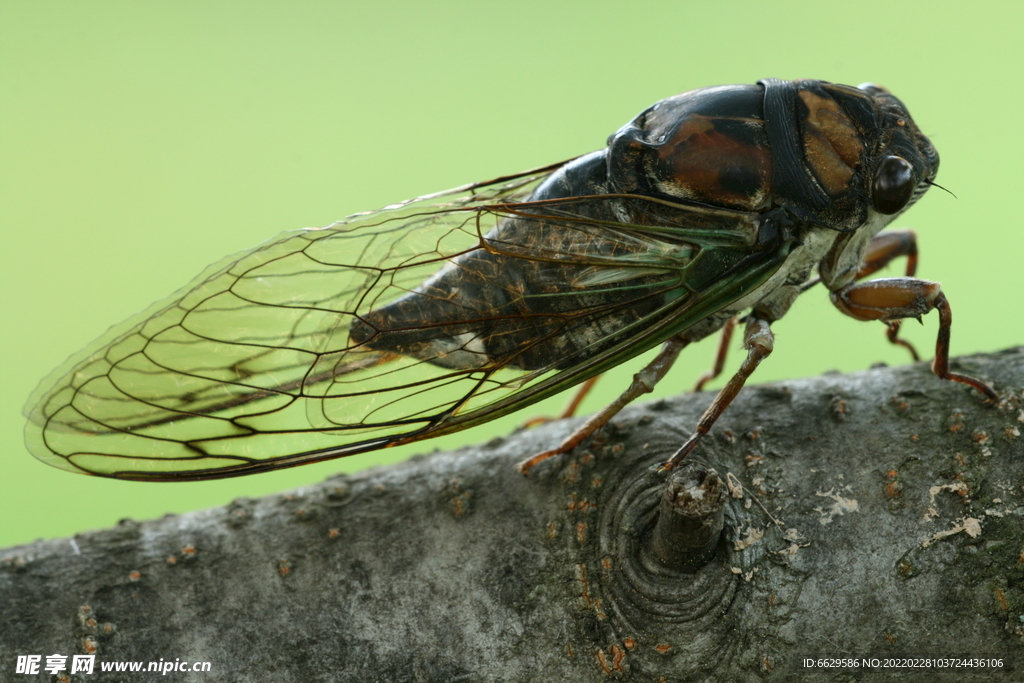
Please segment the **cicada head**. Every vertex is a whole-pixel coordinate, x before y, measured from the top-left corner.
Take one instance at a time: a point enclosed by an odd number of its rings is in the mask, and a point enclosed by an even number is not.
[[[928,138],[922,134],[902,102],[881,86],[868,83],[856,88],[817,81],[799,81],[799,98],[807,110],[801,119],[805,156],[809,168],[832,200],[825,223],[844,232],[865,225],[883,225],[908,208],[928,189],[938,169],[938,154]],[[826,139],[834,150],[852,150],[839,156],[842,162],[820,151],[821,145],[813,139],[816,134]],[[837,132],[834,121],[841,119],[847,132]]]
[[[921,197],[931,184],[937,174],[939,159],[937,151],[930,141],[917,127],[903,103],[886,89],[874,83],[864,83],[857,87],[870,96],[878,111],[880,137],[879,144],[883,150],[871,174],[870,196],[873,208],[881,214],[894,215],[904,211]]]

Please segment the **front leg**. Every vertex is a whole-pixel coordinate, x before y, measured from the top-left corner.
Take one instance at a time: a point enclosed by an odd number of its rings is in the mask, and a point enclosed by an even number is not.
[[[918,252],[915,233],[910,230],[890,230],[872,237],[861,268],[857,274],[856,279],[861,280],[880,270],[899,257],[906,257],[905,277],[913,278],[916,273]],[[904,347],[908,350],[915,362],[921,359],[912,344],[898,336],[900,328],[900,320],[886,322],[888,328],[886,336],[890,343]]]
[[[694,393],[701,392],[706,383],[718,377],[723,370],[733,332],[737,322],[737,318],[735,316],[728,319],[722,327],[720,335],[720,339],[713,367],[699,378],[693,390]]]
[[[907,258],[905,273],[906,277],[911,278],[916,274],[917,260],[918,255],[915,232],[908,230],[888,230],[873,237],[869,243],[863,264],[857,274],[856,279],[860,280],[871,275],[885,267],[897,258],[903,257]]]
[[[983,382],[968,376],[950,372],[948,366],[951,314],[950,306],[938,283],[906,277],[871,280],[860,283],[853,283],[832,291],[830,296],[833,303],[840,311],[853,318],[866,321],[878,320],[889,323],[908,318],[918,318],[936,308],[940,316],[935,358],[932,364],[932,370],[938,377],[967,384],[994,401],[998,398],[994,390]]]

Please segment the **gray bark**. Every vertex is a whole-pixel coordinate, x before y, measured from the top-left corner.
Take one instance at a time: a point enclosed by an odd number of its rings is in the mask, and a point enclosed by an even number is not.
[[[98,673],[68,677],[76,681],[527,681],[1017,680],[1024,677],[1024,346],[992,355],[957,359],[952,368],[993,382],[1003,401],[993,408],[964,386],[935,379],[924,364],[748,387],[691,457],[714,468],[730,486],[722,539],[712,559],[692,575],[651,562],[645,548],[665,482],[651,467],[678,447],[710,399],[705,393],[630,407],[588,445],[521,476],[514,463],[562,439],[575,422],[559,421],[474,448],[419,457],[400,465],[336,478],[298,492],[181,515],[0,551],[0,680],[50,680],[49,675],[15,676],[15,655],[95,652],[98,661],[210,661],[211,673]],[[1002,668],[916,669],[804,669],[804,657],[960,656],[1001,659]]]

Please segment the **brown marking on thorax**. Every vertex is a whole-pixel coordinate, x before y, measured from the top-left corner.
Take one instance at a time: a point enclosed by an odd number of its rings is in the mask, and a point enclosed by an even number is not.
[[[829,98],[824,98],[805,90],[800,90],[799,95],[809,111],[803,127],[803,139],[806,161],[828,194],[834,197],[847,190],[851,178],[859,163],[864,150],[857,129],[835,101]]]
[[[746,210],[754,210],[761,207],[770,191],[772,157],[769,147],[760,147],[732,136],[716,127],[716,119],[694,114],[687,117],[675,131],[671,139],[657,149],[661,160],[669,164],[672,183],[688,198]],[[759,120],[750,119],[753,124],[762,124]]]

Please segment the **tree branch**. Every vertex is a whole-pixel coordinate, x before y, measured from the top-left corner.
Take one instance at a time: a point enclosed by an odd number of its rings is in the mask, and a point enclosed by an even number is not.
[[[954,361],[954,369],[993,382],[1003,400],[993,408],[964,386],[936,379],[923,364],[747,388],[690,458],[715,470],[728,489],[721,539],[708,562],[690,574],[648,552],[666,480],[651,467],[678,448],[711,398],[706,392],[629,408],[588,445],[538,466],[527,479],[516,472],[515,463],[560,441],[572,426],[564,420],[474,448],[414,458],[398,466],[335,478],[296,492],[96,532],[0,551],[0,679],[51,680],[43,675],[14,677],[16,655],[94,652],[97,673],[68,681],[604,681],[610,676],[637,681],[835,680],[843,671],[859,680],[891,680],[892,670],[803,669],[807,657],[971,656],[1000,659],[1002,668],[903,669],[901,681],[933,681],[952,671],[957,680],[1020,681],[1024,666],[1024,347]],[[211,673],[99,673],[101,661],[158,661],[211,662]],[[702,474],[689,484],[687,504],[720,484]],[[695,514],[713,519],[717,503]]]

